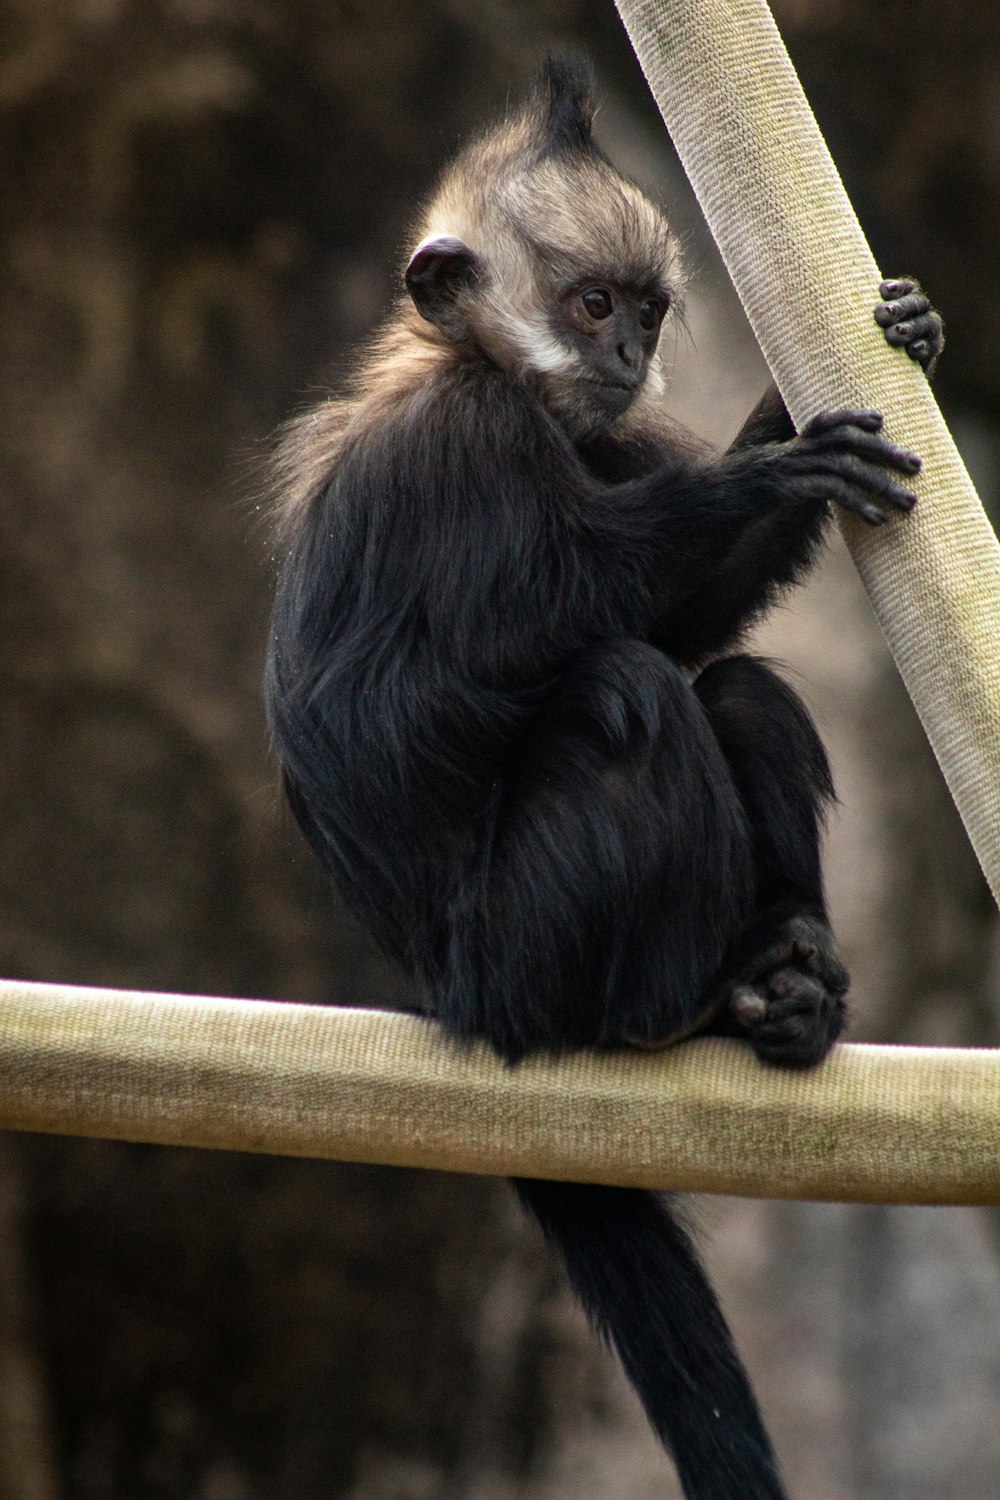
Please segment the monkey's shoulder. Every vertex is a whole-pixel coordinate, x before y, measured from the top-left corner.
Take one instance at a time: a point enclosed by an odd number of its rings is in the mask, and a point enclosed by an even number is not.
[[[574,449],[561,426],[554,421],[530,382],[495,363],[479,351],[471,350],[442,361],[432,376],[403,394],[392,410],[377,413],[377,424],[387,423],[398,440],[408,441],[417,429],[443,455],[503,453],[509,462],[515,459],[524,443],[540,444],[568,457]]]
[[[556,496],[566,503],[587,479],[587,471],[575,447],[526,382],[480,357],[445,362],[420,384],[393,391],[389,400],[380,391],[356,403],[344,427],[337,451],[330,458],[324,486],[324,501],[373,520],[384,514],[387,502],[397,507],[414,507],[431,524],[438,524],[455,509],[471,514],[481,505],[489,507],[495,524],[501,523],[505,507],[517,510],[522,503]]]

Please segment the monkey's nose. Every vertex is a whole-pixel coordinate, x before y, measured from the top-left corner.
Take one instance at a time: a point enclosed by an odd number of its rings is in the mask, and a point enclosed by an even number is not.
[[[628,370],[633,371],[639,368],[641,361],[641,343],[637,340],[621,340],[617,346],[617,354],[621,362]]]

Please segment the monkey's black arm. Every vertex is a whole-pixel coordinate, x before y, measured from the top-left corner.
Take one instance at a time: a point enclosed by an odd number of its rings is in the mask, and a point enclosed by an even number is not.
[[[778,592],[797,581],[809,568],[824,536],[829,515],[827,504],[808,499],[795,503],[761,505],[713,570],[687,598],[671,599],[650,633],[651,640],[681,663],[696,663],[733,643],[769,606]],[[792,441],[797,434],[779,389],[772,383],[763,393],[728,450],[726,456]]]
[[[758,620],[784,589],[791,586],[807,573],[825,536],[830,514],[827,504],[804,499],[796,504],[771,507],[748,524],[718,566],[687,595],[667,601],[649,631],[649,639],[682,665],[696,665],[733,644]]]
[[[721,561],[713,575],[689,599],[669,607],[652,636],[682,662],[717,652],[738,637],[772,601],[776,592],[797,580],[809,565],[826,529],[827,506],[789,505],[764,508]],[[914,279],[883,280],[873,316],[891,347],[902,349],[932,377],[944,345],[943,321]],[[727,453],[734,455],[766,445],[790,443],[797,434],[781,394],[772,382],[745,421]]]
[[[784,401],[776,385],[772,383],[765,391],[744,422],[728,451],[732,452],[766,443],[788,441],[796,435],[796,431]]]
[[[640,484],[642,501],[663,507],[658,519],[648,639],[681,664],[694,664],[722,649],[768,606],[777,591],[795,581],[807,569],[822,538],[829,514],[825,497],[808,486],[799,494],[783,480],[781,459],[786,445],[755,443],[673,482],[657,495],[661,474],[653,474]]]
[[[680,662],[694,662],[719,649],[771,600],[775,591],[794,581],[810,561],[821,536],[830,500],[856,512],[871,524],[884,523],[893,508],[908,511],[916,501],[897,479],[919,471],[919,459],[882,439],[880,414],[863,411],[818,414],[792,441],[736,449],[711,465],[692,466],[683,474],[659,471],[620,487],[623,514],[642,516],[651,529],[653,575],[653,615],[647,626],[647,636]]]

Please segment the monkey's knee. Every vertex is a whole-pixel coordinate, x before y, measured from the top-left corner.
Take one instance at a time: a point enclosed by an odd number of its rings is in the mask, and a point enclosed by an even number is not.
[[[600,642],[585,651],[564,671],[542,717],[542,727],[565,727],[570,733],[592,735],[594,729],[602,730],[608,748],[622,751],[651,743],[666,723],[675,724],[681,734],[696,718],[695,703],[688,680],[675,664],[658,649],[642,641],[628,638]]]
[[[722,657],[704,669],[693,683],[694,691],[713,720],[718,716],[725,722],[752,721],[765,715],[773,719],[803,722],[816,734],[812,721],[800,698],[768,661],[746,654]]]
[[[489,1034],[509,1058],[545,1046],[642,1044],[685,1035],[702,1022],[704,988],[754,909],[753,855],[747,819],[724,756],[688,681],[665,656],[640,642],[620,641],[591,648],[564,672],[524,744],[477,881],[477,909],[455,938],[460,947],[466,931],[478,934],[465,993],[492,997],[471,1029]],[[526,994],[548,998],[534,1010],[524,1004]]]
[[[700,674],[693,686],[738,781],[748,776],[754,781],[767,778],[778,784],[804,783],[817,804],[830,800],[835,795],[825,749],[810,714],[801,699],[768,663],[747,654],[719,659]]]

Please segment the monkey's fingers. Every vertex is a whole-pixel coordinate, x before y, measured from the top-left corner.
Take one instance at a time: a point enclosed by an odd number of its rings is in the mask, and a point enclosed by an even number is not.
[[[912,292],[921,292],[921,287],[916,278],[905,277],[887,278],[880,283],[879,290],[880,297],[885,300],[897,299],[907,295]]]
[[[872,526],[883,525],[889,518],[889,512],[870,499],[864,491],[856,488],[837,476],[810,476],[799,481],[796,487],[797,493],[806,498],[814,499],[837,505],[858,515]]]
[[[916,497],[886,471],[887,461],[882,457],[863,458],[854,453],[835,450],[815,455],[807,472],[812,475],[834,475],[907,512],[916,504]]]
[[[888,441],[877,432],[846,423],[801,438],[793,451],[793,457],[800,463],[809,464],[811,455],[827,453],[848,453],[886,468],[892,468],[905,475],[913,475],[921,471],[922,464],[918,455]]]
[[[909,349],[915,340],[927,341],[934,336],[936,319],[936,315],[928,314],[888,327],[884,331],[885,340],[892,346]]]
[[[881,436],[883,419],[880,413],[867,409],[820,412],[805,425],[798,438],[787,445],[786,460],[790,467],[807,473],[812,467],[817,454],[842,453],[852,454],[869,462],[909,475],[919,472],[922,466],[919,456],[888,441]]]
[[[877,470],[859,464],[857,474],[846,474],[835,471],[803,475],[795,481],[795,492],[803,497],[831,502],[859,515],[871,525],[881,525],[888,519],[891,512],[886,506],[907,512],[915,505],[917,498],[889,480]]]
[[[783,460],[798,493],[834,502],[859,514],[872,525],[882,524],[888,517],[887,506],[908,512],[916,503],[916,497],[893,478],[887,470],[910,476],[920,471],[920,457],[885,440],[880,434],[881,416],[869,411],[847,412],[821,413],[807,425],[798,439],[787,445]]]
[[[884,330],[886,341],[892,346],[905,348],[910,357],[922,363],[922,355],[937,354],[943,342],[943,326],[941,318],[936,312],[931,311],[888,327]]]
[[[883,330],[887,341],[892,347],[900,347],[930,375],[944,346],[944,325],[941,316],[933,307],[917,281],[910,277],[882,281],[879,295],[884,299],[874,309],[874,319]]]
[[[892,300],[880,302],[874,310],[875,321],[887,331],[894,326],[928,312],[931,307],[929,299],[918,290]]]
[[[800,438],[811,438],[836,428],[847,426],[861,428],[870,432],[879,432],[885,422],[881,413],[872,409],[837,409],[821,411],[811,418],[804,426],[800,434]]]

